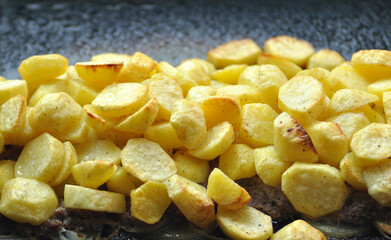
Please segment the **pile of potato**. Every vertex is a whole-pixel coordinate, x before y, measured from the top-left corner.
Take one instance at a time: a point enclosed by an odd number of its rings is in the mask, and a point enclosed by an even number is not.
[[[142,53],[137,52],[133,55],[109,53],[93,56],[90,62],[79,62],[70,67],[65,57],[55,54],[36,56],[25,59],[18,69],[23,80],[0,79],[0,151],[7,145],[24,146],[17,160],[3,158],[0,162],[0,213],[17,222],[39,225],[51,217],[62,197],[66,208],[122,213],[130,208],[132,216],[149,224],[157,223],[172,201],[188,220],[200,228],[209,227],[216,219],[224,234],[235,239],[289,239],[296,235],[318,239],[326,239],[323,234],[302,220],[295,221],[274,234],[270,217],[247,205],[252,198],[235,180],[258,175],[264,183],[281,189],[298,212],[313,218],[320,217],[341,209],[349,193],[346,182],[358,191],[366,191],[383,206],[391,207],[391,52],[384,50],[363,50],[355,53],[349,63],[339,53],[326,49],[317,51],[306,41],[287,36],[279,36],[266,40],[263,51],[251,38],[229,42],[208,51],[207,60],[189,58],[176,67],[164,61],[159,63]],[[209,161],[218,158],[218,168],[210,169]],[[98,190],[104,183],[108,191]],[[126,205],[126,198],[130,195],[130,207]]]

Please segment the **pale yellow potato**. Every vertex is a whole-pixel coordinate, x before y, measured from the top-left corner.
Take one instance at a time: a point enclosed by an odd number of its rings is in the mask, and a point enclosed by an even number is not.
[[[125,63],[127,62],[133,57],[127,54],[122,54],[114,53],[108,52],[110,53],[103,53],[92,56],[91,59],[92,62],[113,61],[119,61]]]
[[[254,150],[250,147],[244,144],[232,144],[224,153],[220,155],[219,159],[218,168],[222,170],[229,177],[234,180],[245,178],[249,178],[255,176],[256,174],[255,166],[254,161]]]
[[[311,56],[309,60],[308,59],[307,68],[309,69],[321,67],[330,71],[341,64],[345,62],[345,60],[342,55],[337,52],[333,50],[327,49],[321,49]]]
[[[318,155],[312,142],[310,137],[306,131],[292,116],[285,112],[282,112],[274,121],[274,144],[275,150],[279,156],[283,161],[298,162],[318,162]]]
[[[23,149],[16,162],[15,167],[15,177],[30,178],[38,180],[47,183],[51,181],[57,173],[61,167],[63,163],[64,155],[64,147],[62,143],[48,133],[45,133],[31,141],[26,144]]]
[[[82,117],[77,122],[75,126],[68,128],[64,131],[60,133],[54,134],[54,136],[58,138],[61,142],[69,141],[73,144],[77,144],[85,142],[97,138],[97,134],[94,129],[89,126],[86,122],[84,118]]]
[[[353,54],[351,60],[352,65],[356,70],[365,75],[368,80],[372,82],[381,79],[391,77],[391,51],[385,50],[372,49],[370,50],[361,50]]]
[[[239,140],[248,145],[252,147],[260,147],[265,145],[269,145],[273,144],[274,133],[273,132],[273,121],[278,115],[269,105],[261,103],[252,103],[244,105],[241,111],[241,124],[239,132]]]
[[[104,116],[109,117],[117,117],[129,115],[137,111],[143,104],[148,92],[148,88],[140,83],[118,83],[116,84],[110,85],[103,89],[98,95],[91,103],[98,112]]]
[[[324,85],[323,86],[323,87],[328,98],[330,98],[332,97],[334,93],[332,89],[329,81],[330,77],[330,71],[320,67],[315,67],[317,68],[314,68],[303,70],[297,73],[296,76],[310,76],[315,78]]]
[[[208,98],[215,95],[216,93],[216,89],[211,86],[194,86],[196,87],[192,87],[188,92],[186,96],[186,100],[192,101],[197,103],[201,104]]]
[[[188,100],[183,99],[175,101],[174,105],[170,119],[170,123],[174,130],[176,134],[185,147],[189,149],[196,149],[202,146],[206,140],[207,136],[207,127],[205,117],[200,105]]]
[[[60,184],[66,180],[72,173],[72,167],[78,163],[78,156],[76,151],[72,143],[68,142],[64,142],[63,144],[64,150],[64,158],[61,166],[54,177],[49,183],[49,185],[54,186],[56,186]]]
[[[391,78],[389,79],[385,79],[374,82],[368,85],[367,90],[369,93],[377,95],[379,98],[379,99],[376,103],[376,105],[381,106],[383,106],[383,102],[382,98],[383,92],[391,91]]]
[[[223,206],[231,210],[238,210],[246,205],[250,202],[251,198],[249,194],[246,190],[236,183],[219,169],[215,168],[210,174],[208,180],[207,188],[207,192],[208,196],[216,202],[219,206]]]
[[[371,124],[363,128],[355,133],[352,138],[351,143],[351,147],[352,151],[358,162],[360,166],[365,167],[377,165],[383,162],[388,161],[391,156],[391,125],[387,124],[379,123],[371,123]]]
[[[181,141],[178,137],[176,132],[170,122],[162,122],[153,125],[147,129],[145,133],[144,132],[144,137],[149,140],[157,143],[164,149],[170,149],[182,147],[183,145]]]
[[[222,87],[218,89],[217,88],[216,94],[217,96],[228,97],[235,97],[239,99],[240,101],[240,105],[242,108],[245,104],[254,103],[260,103],[261,101],[259,90],[256,87],[247,85],[230,85],[228,86]]]
[[[377,165],[365,168],[363,171],[364,179],[365,183],[368,188],[368,192],[370,196],[376,200],[381,205],[387,207],[391,207],[391,186],[390,182],[391,170],[391,161],[387,161]]]
[[[353,134],[359,130],[370,124],[370,122],[363,112],[343,112],[327,119],[326,121],[333,122],[337,123],[347,138],[349,143],[349,150],[350,148],[350,144]]]
[[[72,78],[67,80],[68,93],[79,105],[83,106],[87,104],[89,104],[96,98],[98,94],[98,90],[95,89],[90,86],[86,85],[84,81],[80,78],[79,77],[75,78]]]
[[[225,68],[217,70],[212,73],[212,78],[222,83],[231,84],[237,84],[239,78],[241,73],[246,69],[248,65],[246,64],[234,64],[230,65],[225,67]]]
[[[115,145],[112,140],[107,139],[102,140],[96,140],[84,142],[80,144],[75,145],[75,149],[77,153],[79,162],[85,162],[95,160],[102,160],[113,163],[119,165],[121,160],[120,157],[121,149]]]
[[[73,128],[78,124],[82,116],[82,109],[80,105],[76,102],[66,93],[62,92],[58,93],[50,93],[41,98],[39,102],[35,105],[30,114],[28,118],[29,123],[31,127],[39,131],[46,131],[51,133],[56,134],[60,133],[68,129]]]
[[[123,168],[132,175],[144,182],[151,181],[162,181],[168,178],[176,173],[177,171],[175,163],[172,159],[158,144],[143,138],[136,138],[134,139],[130,139],[126,145],[121,152],[121,160]]]
[[[27,81],[23,80],[8,80],[6,81],[0,82],[0,105],[1,105],[13,97],[20,95],[27,99],[28,95]]]
[[[275,187],[281,187],[281,179],[282,175],[292,164],[292,162],[287,162],[282,160],[277,154],[273,146],[266,146],[268,147],[258,148],[254,149],[254,158],[255,168],[256,172],[262,181],[264,183],[270,186]]]
[[[38,55],[32,56],[22,61],[18,68],[18,70],[23,79],[27,81],[29,89],[30,94],[33,93],[38,86],[46,81],[53,80],[63,74],[67,71],[68,63],[68,59],[58,54],[47,54],[45,55]]]
[[[132,190],[130,194],[131,204],[131,215],[135,218],[149,224],[154,224],[159,222],[164,213],[171,203],[171,200],[168,195],[166,187],[163,183],[153,181],[149,181],[136,189]]]
[[[287,197],[295,209],[299,212],[314,218],[324,216],[335,211],[341,210],[349,194],[349,191],[338,169],[325,164],[295,162],[291,167],[286,170],[282,176],[282,180],[281,189]]]
[[[207,128],[209,129],[216,125],[225,121],[227,121],[231,124],[235,131],[240,129],[240,101],[237,97],[232,97],[212,96],[204,101],[201,106],[204,113]]]
[[[0,132],[4,134],[9,134],[22,132],[25,127],[26,123],[27,107],[27,102],[25,98],[21,95],[17,95],[6,102],[0,107]]]
[[[287,82],[287,78],[283,72],[276,66],[268,64],[260,66],[251,66],[246,68],[242,73],[238,81],[238,84],[248,85],[257,87],[260,93],[262,103],[269,104],[275,111],[279,112],[278,103],[278,95],[280,87]]]
[[[0,75],[0,82],[6,81],[8,80],[4,77]]]
[[[103,140],[107,139],[110,140],[116,145],[120,148],[122,148],[128,143],[126,142],[130,139],[143,137],[142,136],[142,134],[127,133],[119,131],[113,128],[111,128],[109,129],[97,134],[97,138],[92,138],[92,140],[97,140],[95,139]]]
[[[114,163],[102,160],[93,160],[87,161],[75,164],[72,168],[72,175],[78,185],[89,188],[96,189],[107,181],[113,176],[116,171],[116,166]]]
[[[156,71],[159,73],[163,73],[170,76],[175,78],[178,71],[178,70],[169,63],[165,61],[160,61],[162,62],[159,62],[156,68]]]
[[[163,182],[166,186],[167,190],[169,196],[172,201],[186,218],[190,222],[201,228],[204,228],[210,226],[214,223],[215,219],[215,207],[213,201],[209,198],[207,194],[207,190],[202,186],[185,178],[178,175],[173,175],[167,179]]]
[[[382,94],[382,100],[384,108],[384,110],[386,118],[386,122],[389,124],[391,124],[391,91],[387,91]]]
[[[370,122],[377,123],[386,123],[385,114],[381,113],[380,113],[376,111],[371,107],[368,104],[363,106],[357,110],[355,111],[358,112],[363,112],[369,120]]]
[[[314,49],[312,45],[308,42],[304,40],[288,36],[277,36],[266,40],[264,47],[264,52],[269,53],[275,56],[285,58],[302,67],[306,65],[308,60],[314,53]]]
[[[313,227],[310,224],[300,219],[296,220],[291,223],[286,225],[281,229],[275,233],[271,236],[270,240],[300,240],[304,239],[315,240],[325,240],[327,239],[325,235],[319,230]]]
[[[252,65],[256,63],[258,55],[262,53],[261,48],[251,39],[243,39],[239,40],[236,40],[225,43],[219,46],[208,51],[207,58],[209,62],[213,63],[216,68],[223,68],[233,64],[245,64]]]
[[[335,93],[331,99],[329,106],[331,116],[341,112],[351,111],[356,110],[368,104],[373,103],[378,101],[379,99],[376,95],[368,93],[363,91],[352,89],[342,89],[335,92]]]
[[[8,218],[21,223],[28,223],[34,225],[40,225],[52,216],[58,204],[58,199],[53,189],[45,183],[32,179],[21,178],[17,177],[7,182],[4,186],[0,202],[0,212]]]
[[[285,58],[277,56],[268,53],[264,53],[260,55],[259,56],[257,61],[258,65],[264,65],[269,64],[277,66],[285,75],[288,79],[289,79],[295,76],[298,72],[302,70],[302,68],[293,62]]]
[[[247,206],[235,211],[231,210],[219,205],[218,208],[216,218],[219,226],[225,235],[234,240],[264,240],[268,239],[273,234],[273,230],[272,221],[271,217],[254,208]]]
[[[363,91],[367,90],[368,83],[366,79],[360,74],[358,73],[356,69],[352,67],[350,63],[344,63],[331,70],[330,75],[329,81],[331,89],[335,92],[341,89],[355,89]]]
[[[15,177],[14,171],[15,165],[16,162],[11,160],[0,160],[0,196],[1,196],[3,189],[4,185],[9,181]]]
[[[348,152],[348,147],[349,143],[347,138],[337,123],[331,122],[317,121],[307,127],[307,132],[310,137],[318,155],[319,162],[327,164],[337,168],[340,166],[340,162]]]
[[[151,126],[156,117],[158,113],[159,108],[159,104],[155,97],[150,100],[136,112],[128,117],[117,125],[114,128],[119,131],[133,133],[137,134],[141,134],[145,132],[147,128]]]
[[[148,78],[153,71],[154,71],[157,65],[157,63],[150,57],[144,54],[139,52],[135,52],[131,59],[125,62],[123,67],[120,72],[117,76],[115,81],[118,82],[140,82]]]
[[[78,62],[75,64],[75,68],[79,76],[89,85],[94,86],[94,88],[98,88],[102,89],[107,86],[114,83],[117,76],[125,64],[121,61],[92,61],[90,62]]]
[[[218,89],[222,87],[228,86],[229,84],[217,81],[218,80],[211,80],[210,86],[215,89],[217,90]]]
[[[341,177],[355,189],[355,190],[360,191],[367,191],[367,187],[365,182],[364,179],[363,171],[363,167],[359,166],[357,161],[352,152],[348,152],[345,156],[340,163],[339,167],[341,172]]]
[[[213,65],[210,63],[200,59],[194,58],[193,59],[189,59],[185,60],[178,66],[176,68],[178,71],[184,73],[185,75],[191,79],[195,80],[195,82],[199,85],[210,85],[211,75],[209,69],[213,70],[212,72],[215,70]],[[206,66],[206,64],[210,65],[211,66]]]
[[[68,92],[68,90],[67,81],[60,80],[58,81],[50,82],[43,84],[39,85],[39,86],[34,93],[33,93],[28,102],[28,106],[33,107],[37,104],[39,100],[47,94],[50,93]]]
[[[206,160],[212,160],[225,152],[233,142],[235,138],[234,131],[232,125],[228,122],[223,122],[216,125],[207,131],[206,137],[200,146],[197,148],[189,150],[188,153],[198,158]]]
[[[117,120],[111,119],[107,117],[103,117],[95,108],[92,104],[87,104],[83,106],[83,117],[87,124],[95,130],[96,132],[100,133],[111,128],[111,127],[115,126]]]
[[[183,95],[186,96],[189,90],[194,87],[198,86],[197,82],[193,79],[189,77],[189,75],[185,72],[178,71],[175,76],[175,79],[176,81],[180,86],[183,92]]]
[[[122,167],[118,166],[116,171],[112,177],[106,182],[106,186],[107,186],[109,191],[114,192],[125,194],[128,197],[131,191],[132,190],[136,188],[135,184],[133,181],[133,179]]]
[[[101,212],[118,213],[125,213],[126,209],[126,202],[124,194],[98,190],[83,187],[74,185],[66,184],[64,190],[64,204],[66,208],[76,209],[89,210]]]
[[[278,105],[281,110],[286,112],[293,116],[299,123],[305,123],[314,121],[327,107],[326,102],[326,96],[323,84],[316,79],[310,76],[296,76],[291,79],[283,85],[281,87],[278,96]]]
[[[175,162],[177,170],[177,174],[190,180],[197,183],[205,183],[209,175],[210,171],[210,169],[209,162],[206,161],[195,157],[183,150],[178,150],[172,157]]]

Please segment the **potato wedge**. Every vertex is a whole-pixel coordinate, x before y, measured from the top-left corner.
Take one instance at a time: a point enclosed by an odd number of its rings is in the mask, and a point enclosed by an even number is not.
[[[190,222],[201,228],[204,228],[212,225],[215,220],[215,207],[213,201],[209,198],[207,194],[207,190],[202,186],[185,178],[178,175],[173,175],[167,179],[163,182],[166,186],[167,190],[169,196],[173,202],[178,208],[186,218]]]
[[[271,217],[252,207],[246,206],[236,211],[230,210],[222,206],[219,206],[217,212],[216,218],[220,228],[229,238],[236,240],[264,240],[268,239],[273,233],[273,229]]]
[[[315,68],[303,70],[297,73],[296,76],[309,76],[313,77],[322,83],[325,93],[328,98],[332,98],[332,97],[334,93],[331,87],[330,80],[329,82],[330,76],[330,72],[324,68],[318,67],[316,68]]]
[[[136,188],[135,184],[133,181],[134,177],[133,179],[122,167],[118,166],[116,171],[112,177],[106,182],[106,184],[108,188],[111,192],[115,192],[124,194],[128,197],[131,191],[132,190]]]
[[[387,207],[391,207],[391,188],[390,184],[391,168],[391,161],[387,161],[377,165],[368,167],[363,170],[363,174],[365,183],[368,188],[368,192],[370,196],[374,198],[381,205]]]
[[[77,153],[72,143],[68,142],[64,142],[63,144],[64,150],[64,158],[61,166],[51,182],[48,183],[52,186],[56,186],[60,184],[68,178],[72,173],[72,167],[78,163],[78,158]]]
[[[144,137],[149,140],[157,143],[164,149],[170,149],[182,147],[183,145],[181,141],[178,137],[176,132],[170,122],[162,122],[153,125],[147,129],[145,133],[144,132]]]
[[[29,223],[33,225],[39,225],[41,224],[52,216],[58,204],[58,199],[53,189],[47,184],[34,179],[21,178],[17,177],[7,182],[4,186],[0,202],[0,212],[5,216],[17,222],[24,223]]]
[[[208,162],[204,160],[195,157],[183,150],[179,150],[175,152],[176,153],[172,157],[176,164],[177,170],[177,174],[190,180],[197,183],[205,183],[209,175],[210,171],[210,167]]]
[[[342,160],[339,167],[340,167],[341,175],[344,180],[352,186],[355,190],[360,191],[367,191],[367,187],[365,182],[364,179],[363,171],[363,167],[359,166],[357,161],[352,152],[348,152]]]
[[[368,104],[373,103],[379,100],[379,99],[376,95],[368,93],[363,91],[351,89],[342,89],[335,92],[335,93],[331,99],[329,106],[331,116],[332,115],[337,114],[337,113],[356,110]]]
[[[64,204],[66,208],[77,209],[89,210],[101,212],[118,213],[125,213],[126,209],[126,202],[125,197],[123,194],[104,191],[92,189],[74,185],[66,184],[64,191]]]
[[[140,82],[148,78],[152,71],[154,71],[157,65],[157,63],[150,57],[144,54],[136,51],[129,61],[124,62],[124,65],[120,72],[117,76],[115,81],[118,82]]]
[[[117,76],[125,64],[121,61],[104,61],[100,62],[96,61],[91,62],[78,62],[75,64],[75,68],[78,74],[87,84],[96,88],[102,89],[107,86],[114,83]]]
[[[116,171],[116,166],[114,163],[102,160],[92,160],[78,163],[72,167],[72,175],[78,185],[89,188],[96,189],[107,181],[113,176]]]
[[[120,157],[121,149],[114,144],[112,140],[107,139],[103,140],[94,140],[75,145],[75,149],[77,153],[79,162],[85,162],[95,160],[102,160],[113,163],[119,165],[121,160]]]
[[[311,56],[309,60],[308,59],[307,68],[310,69],[320,67],[326,69],[330,71],[341,64],[345,62],[345,60],[342,55],[337,52],[333,50],[327,49],[321,49]]]
[[[0,160],[0,196],[1,196],[3,189],[4,185],[9,181],[15,177],[14,171],[15,165],[16,162],[11,160]]]
[[[231,124],[235,131],[239,130],[240,124],[240,102],[238,98],[232,97],[228,97],[214,96],[207,99],[202,103],[201,107],[204,113],[207,128],[209,129],[223,122],[227,121]]]
[[[139,179],[144,182],[151,181],[162,181],[168,178],[176,173],[177,171],[175,163],[169,155],[156,143],[147,140],[142,138],[137,138],[135,139],[130,139],[124,148],[121,153],[121,160],[123,168],[128,172]]]
[[[72,78],[67,80],[68,93],[79,105],[83,106],[87,104],[89,104],[96,98],[98,94],[98,90],[95,89],[85,84],[85,83],[81,78],[77,77],[78,78]]]
[[[298,240],[302,239],[321,240],[325,240],[327,239],[325,235],[319,230],[313,227],[310,224],[300,219],[288,224],[281,229],[275,233],[274,233],[270,239],[271,240]]]
[[[244,144],[232,144],[224,153],[220,155],[219,159],[218,168],[222,170],[229,177],[234,180],[245,178],[249,178],[255,176],[256,174],[254,160],[254,150],[250,147]]]
[[[256,103],[260,103],[261,101],[259,90],[256,87],[247,85],[230,85],[228,86],[222,87],[218,89],[217,88],[216,94],[217,96],[228,97],[235,97],[239,99],[240,101],[240,105],[242,108],[245,104]]]
[[[210,86],[195,86],[190,89],[187,94],[186,99],[187,100],[195,102],[201,104],[207,99],[210,97],[215,95],[216,93],[216,89]]]
[[[282,112],[274,121],[274,144],[275,150],[279,156],[283,161],[298,162],[318,162],[318,155],[310,137],[303,127],[295,120],[292,116],[285,112]]]
[[[347,138],[349,143],[351,142],[352,137],[354,133],[361,129],[370,124],[370,122],[363,112],[343,112],[327,119],[326,121],[333,122],[337,123]],[[349,145],[349,150],[350,148],[350,144]]]
[[[258,55],[262,52],[260,47],[251,39],[242,39],[228,42],[210,50],[207,55],[207,60],[212,63],[213,63],[216,68],[223,68],[233,64],[245,64],[252,65],[256,63]]]
[[[298,72],[302,70],[302,68],[293,62],[285,58],[277,56],[268,53],[264,53],[260,55],[259,56],[257,61],[258,65],[264,65],[269,64],[277,66],[285,75],[288,79],[289,79],[295,76]]]
[[[26,123],[27,107],[27,102],[25,98],[21,95],[17,95],[6,102],[0,107],[0,132],[4,134],[9,134],[22,132],[25,127]]]
[[[153,181],[149,181],[144,184],[136,189],[132,190],[130,194],[131,202],[131,214],[133,217],[149,224],[154,224],[159,222],[164,213],[171,203],[171,200],[168,195],[166,187],[163,183]]]
[[[217,70],[212,73],[212,78],[220,82],[230,84],[237,84],[239,78],[241,73],[243,72],[248,65],[246,64],[234,64],[230,65],[225,67],[225,68]]]
[[[353,54],[351,60],[352,65],[356,70],[365,75],[368,80],[372,82],[381,79],[391,77],[391,51],[385,50],[371,49],[373,50],[361,50]]]
[[[6,81],[0,82],[0,106],[10,99],[18,95],[22,95],[26,100],[28,96],[28,91],[27,84],[25,80],[8,80]]]
[[[110,53],[103,53],[92,56],[91,59],[92,62],[98,62],[115,61],[119,61],[125,63],[127,62],[133,57],[127,54],[122,54],[114,53],[108,52]]]
[[[355,89],[363,91],[367,90],[368,83],[366,79],[360,74],[358,73],[356,69],[352,67],[349,63],[345,63],[336,67],[330,72],[330,76],[329,80],[331,89],[335,92],[341,89]]]
[[[320,164],[296,162],[291,167],[286,170],[282,176],[282,180],[281,189],[298,212],[302,213],[314,218],[323,216],[335,211],[342,209],[346,199],[348,197],[349,191],[345,184],[344,180],[342,179],[341,174],[337,169],[326,164]]]

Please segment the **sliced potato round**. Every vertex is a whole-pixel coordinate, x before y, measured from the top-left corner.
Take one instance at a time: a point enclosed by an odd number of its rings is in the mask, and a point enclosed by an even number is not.
[[[62,165],[53,179],[49,184],[52,186],[56,186],[60,184],[68,178],[72,173],[72,167],[78,163],[78,158],[77,153],[75,149],[72,144],[72,143],[68,142],[64,142],[63,144],[64,148],[64,157]]]
[[[229,177],[234,180],[245,178],[249,178],[255,176],[256,172],[254,162],[254,150],[247,145],[243,144],[232,144],[224,153],[220,155],[219,160],[218,168],[222,170]]]
[[[118,166],[116,171],[112,177],[106,182],[107,188],[108,186],[109,191],[120,193],[127,195],[129,195],[131,191],[132,190],[136,188],[134,181],[134,177],[132,178],[130,174],[129,174],[120,166]]]
[[[302,220],[297,220],[285,226],[277,232],[273,234],[270,240],[298,240],[302,239],[321,240],[326,240],[326,236],[319,230],[313,227],[309,224],[306,222]]]
[[[368,82],[365,77],[358,73],[356,69],[352,67],[351,63],[346,62],[338,66],[331,71],[330,78],[329,77],[330,86],[334,92],[335,92],[341,89],[355,89],[363,91],[367,91]]]
[[[340,163],[340,169],[342,178],[354,188],[355,190],[360,191],[366,191],[367,189],[366,182],[365,184],[363,172],[363,167],[359,166],[357,161],[352,152],[348,152],[345,156]]]
[[[371,196],[378,202],[383,206],[387,207],[391,207],[391,187],[390,183],[391,179],[391,161],[388,161],[374,166],[368,167],[363,170],[363,174],[365,183],[368,188],[368,192],[370,196]]]
[[[329,106],[331,116],[332,115],[341,112],[349,111],[353,111],[358,109],[368,104],[373,103],[378,101],[379,99],[376,95],[368,93],[363,91],[352,89],[342,89],[335,92],[335,93],[331,99]]]
[[[150,74],[154,71],[157,65],[157,63],[150,57],[144,54],[139,52],[135,52],[133,56],[132,56],[130,60],[125,59],[123,68],[122,68],[120,72],[117,76],[115,81],[118,82],[140,82],[148,78]]]
[[[345,60],[342,55],[337,52],[333,50],[327,49],[321,49],[311,56],[309,60],[308,59],[307,68],[310,69],[320,67],[326,69],[330,71],[341,64],[345,62]]]
[[[313,77],[322,83],[324,89],[327,96],[327,97],[331,98],[332,97],[334,93],[331,87],[329,77],[330,79],[330,73],[329,71],[325,69],[320,67],[315,67],[317,68],[314,68],[303,70],[297,73],[296,76],[309,76]]]
[[[94,86],[96,88],[103,88],[111,84],[115,81],[116,77],[122,68],[124,64],[122,61],[105,61],[103,62],[94,61],[90,62],[79,62],[75,64],[75,68],[79,76],[86,82],[90,85]]]
[[[187,94],[186,99],[187,100],[195,102],[201,104],[203,103],[203,101],[216,94],[216,89],[211,86],[195,86],[190,89]]]
[[[159,73],[163,73],[171,77],[175,77],[178,71],[178,70],[169,63],[165,61],[160,61],[162,62],[159,62],[156,68],[156,71]]]
[[[242,108],[245,104],[254,103],[260,103],[261,99],[259,91],[256,87],[248,85],[227,85],[229,86],[222,87],[218,89],[217,88],[216,95],[219,96],[229,96],[238,98],[240,101],[240,105]]]
[[[94,160],[90,161],[82,162],[77,164],[72,167],[72,175],[78,185],[89,188],[96,189],[107,181],[113,176],[116,171],[117,166],[113,163],[102,160]]]
[[[157,143],[164,149],[170,149],[182,147],[183,145],[181,141],[178,137],[175,130],[170,122],[163,122],[155,124],[148,128],[144,134],[144,137],[149,140]]]
[[[248,65],[246,64],[233,64],[221,69],[217,70],[212,73],[213,80],[214,79],[215,79],[220,82],[230,84],[237,84],[239,78],[241,73],[243,72]]]
[[[15,164],[16,162],[12,160],[0,160],[0,197],[3,190],[4,185],[10,180],[14,178],[15,176],[14,172]]]
[[[89,104],[95,99],[98,94],[98,90],[92,87],[87,85],[80,77],[76,77],[74,78],[68,78],[67,83],[68,92],[71,97],[80,105],[83,106],[87,104]]]
[[[115,126],[115,120],[108,119],[106,116],[106,118],[102,116],[98,112],[93,105],[89,104],[87,104],[83,106],[83,117],[87,124],[91,127],[97,132],[100,133],[114,126]]]
[[[175,161],[177,169],[177,174],[190,180],[197,183],[205,183],[209,175],[210,171],[210,169],[209,162],[195,157],[183,150],[177,150],[173,156],[173,160]]]
[[[343,112],[327,119],[326,121],[333,122],[337,123],[345,135],[348,138],[349,144],[351,140],[354,133],[361,129],[370,124],[370,122],[363,112]],[[350,143],[349,145],[349,150],[350,148]]]
[[[75,147],[78,157],[79,162],[82,162],[96,160],[102,160],[113,163],[119,166],[120,160],[121,149],[114,144],[112,140],[106,139],[101,140],[93,140],[84,142],[80,144],[75,145]]]
[[[302,70],[302,68],[293,62],[285,58],[277,56],[268,53],[264,53],[260,55],[259,55],[257,63],[261,65],[269,64],[277,66],[285,75],[288,79],[289,79],[295,76],[298,72]]]
[[[18,95],[22,95],[26,100],[28,96],[28,90],[26,81],[22,80],[6,80],[8,81],[0,82],[0,105],[4,104],[5,102],[14,97]]]
[[[215,70],[213,65],[210,63],[203,60],[196,58],[192,58],[194,59],[187,59],[182,62],[176,69],[180,72],[184,73],[188,77],[193,80],[199,85],[210,85],[211,75],[210,77],[211,73]],[[211,67],[212,71],[208,71]],[[209,65],[211,66],[206,66]]]
[[[391,51],[385,50],[371,49],[373,50],[361,50],[353,54],[351,60],[352,66],[358,71],[366,76],[369,81],[375,81],[384,78],[391,77]]]
[[[0,132],[7,134],[8,133],[16,133],[22,131],[25,127],[26,123],[27,107],[27,102],[25,98],[21,95],[17,95],[6,102],[0,107]]]
[[[367,89],[369,93],[377,95],[379,97],[379,101],[376,102],[376,105],[381,106],[383,106],[383,97],[382,99],[383,92],[386,92],[391,91],[391,78],[387,79],[383,79],[372,83],[368,85]]]
[[[133,57],[127,54],[122,54],[114,53],[108,52],[110,53],[103,53],[92,56],[91,59],[92,62],[98,62],[115,61],[119,61],[125,63],[127,62]]]
[[[207,128],[209,129],[216,125],[225,121],[227,121],[233,126],[234,130],[239,130],[240,124],[240,101],[237,97],[232,97],[212,96],[204,101],[201,106],[205,116],[206,124]]]

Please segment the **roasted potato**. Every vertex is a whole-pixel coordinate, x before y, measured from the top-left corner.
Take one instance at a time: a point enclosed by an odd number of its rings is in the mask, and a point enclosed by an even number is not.
[[[307,68],[310,69],[320,67],[326,69],[330,71],[341,64],[345,62],[345,59],[337,52],[333,50],[327,49],[321,49],[311,56],[309,60],[308,59]]]

